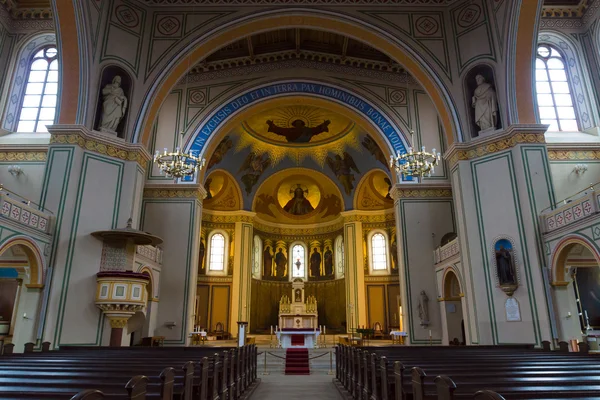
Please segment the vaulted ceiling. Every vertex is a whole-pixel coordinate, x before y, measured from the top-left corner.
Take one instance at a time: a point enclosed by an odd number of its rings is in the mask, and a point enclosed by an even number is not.
[[[52,13],[51,9],[50,0],[0,0],[0,4],[6,9],[13,18],[18,19],[48,19],[52,17]]]

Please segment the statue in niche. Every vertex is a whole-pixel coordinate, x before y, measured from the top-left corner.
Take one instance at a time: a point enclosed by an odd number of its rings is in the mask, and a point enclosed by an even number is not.
[[[121,77],[118,75],[113,78],[112,82],[108,84],[102,89],[103,101],[101,119],[99,127],[101,131],[116,134],[117,127],[124,116],[128,105],[128,101],[121,86]]]
[[[277,253],[275,256],[276,272],[275,276],[282,278],[286,276],[287,276],[287,264],[288,260],[284,253],[282,252],[282,248],[279,248]]]
[[[512,252],[512,244],[507,239],[501,239],[496,242],[495,247],[496,263],[499,285],[516,285],[517,283],[516,273],[514,263]]]
[[[351,155],[346,152],[343,152],[343,158],[338,154],[335,155],[335,158],[327,157],[326,161],[329,166],[343,186],[347,195],[350,195],[354,188],[353,183],[355,179],[354,173],[352,172],[353,170],[357,173],[360,173]]]
[[[321,260],[322,262],[321,254],[319,253],[317,248],[314,248],[314,250],[310,257],[310,267],[311,275],[316,278],[320,277],[322,275],[321,270]]]
[[[289,128],[279,127],[271,120],[266,121],[267,125],[269,126],[268,131],[284,137],[286,138],[287,142],[298,143],[308,143],[315,136],[321,133],[329,131],[328,126],[330,123],[329,119],[323,122],[323,123],[315,127],[310,127],[306,126],[305,122],[299,119],[292,122],[292,127]]]
[[[295,302],[302,302],[302,296],[301,291],[300,289],[296,289],[295,292]]]
[[[324,271],[326,276],[330,276],[334,274],[333,261],[333,253],[330,247],[326,247],[324,254]]]
[[[265,248],[263,252],[263,276],[266,277],[271,277],[272,273],[273,260],[273,256],[271,252],[270,246],[265,246]]]
[[[310,202],[304,195],[308,193],[308,189],[303,189],[299,183],[296,188],[289,191],[294,195],[286,204],[283,208],[285,211],[293,215],[304,215],[314,210],[314,208]]]
[[[245,174],[241,176],[241,180],[244,184],[246,193],[249,195],[261,176],[265,169],[270,165],[271,161],[269,155],[265,153],[261,155],[251,152],[246,158],[239,171],[239,173],[245,172]]]
[[[478,73],[475,78],[477,85],[472,98],[472,106],[475,110],[475,122],[480,129],[480,132],[488,130],[495,130],[497,125],[497,121],[498,107],[496,93],[491,84],[486,82],[484,77]]]
[[[423,289],[420,293],[420,297],[419,301],[418,306],[419,317],[421,322],[420,324],[421,326],[425,326],[429,325],[428,304],[429,299],[424,290]]]

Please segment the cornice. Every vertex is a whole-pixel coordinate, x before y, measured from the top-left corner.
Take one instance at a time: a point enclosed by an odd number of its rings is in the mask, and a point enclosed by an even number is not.
[[[134,144],[126,142],[122,139],[110,136],[97,132],[88,130],[85,126],[79,125],[52,125],[47,128],[51,135],[50,146],[59,144],[62,145],[74,145],[78,146],[84,150],[94,152],[103,155],[116,158],[127,161],[134,161],[138,163],[142,169],[146,170],[149,162],[152,158],[144,146],[140,144]]]
[[[594,0],[581,0],[578,5],[574,5],[542,6],[542,18],[582,18],[585,14],[591,4]]]
[[[341,212],[341,216],[344,223],[351,223],[355,222],[368,223],[384,223],[388,222],[395,221],[395,217],[394,208],[389,208],[391,209],[373,211],[363,210],[353,210]]]
[[[384,282],[394,282],[399,281],[399,276],[395,274],[393,275],[365,275],[364,277],[364,281],[369,283]]]
[[[48,147],[44,145],[2,145],[0,148],[0,162],[14,162],[18,163],[33,162],[45,162],[47,158]]]
[[[202,283],[232,283],[233,281],[233,277],[229,276],[220,276],[222,277],[215,276],[199,275],[197,281],[199,284]]]
[[[202,221],[205,222],[218,224],[221,223],[233,223],[240,222],[253,223],[256,213],[244,210],[232,211],[225,211],[203,210],[202,217]]]
[[[206,196],[206,191],[202,185],[196,184],[147,184],[144,188],[144,199],[195,199],[201,202]]]
[[[448,184],[395,184],[390,193],[391,196],[395,201],[405,199],[420,199],[443,198],[452,198],[452,187]]]
[[[547,128],[547,125],[533,124],[515,124],[500,132],[489,136],[481,137],[465,143],[456,143],[452,144],[444,155],[444,157],[448,162],[451,169],[457,162],[469,160],[510,149],[520,144],[545,144],[544,134]]]
[[[548,156],[550,161],[591,161],[600,160],[600,143],[554,143],[552,144],[547,144]]]
[[[54,32],[54,21],[51,9],[49,8],[27,8],[17,9],[7,7],[6,4],[7,0],[0,0],[0,4],[5,4],[0,7],[0,20],[5,27],[12,33],[31,32],[38,32],[43,31]]]

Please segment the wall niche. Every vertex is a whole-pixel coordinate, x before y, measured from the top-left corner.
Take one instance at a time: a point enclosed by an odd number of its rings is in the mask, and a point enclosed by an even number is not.
[[[466,75],[464,82],[467,107],[469,115],[469,125],[472,138],[488,134],[502,128],[501,116],[496,88],[494,72],[491,66],[484,64],[474,66]]]
[[[129,74],[121,67],[115,65],[105,66],[102,72],[97,94],[97,104],[94,123],[94,130],[113,135],[122,138],[126,138],[125,128],[127,125],[127,119],[132,90],[132,80]]]

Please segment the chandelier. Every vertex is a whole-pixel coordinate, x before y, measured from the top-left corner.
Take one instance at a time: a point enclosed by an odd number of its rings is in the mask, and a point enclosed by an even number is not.
[[[177,146],[174,151],[168,152],[166,147],[162,153],[157,150],[154,156],[154,162],[158,167],[161,173],[166,175],[168,177],[178,178],[193,177],[195,173],[204,167],[206,160],[202,158],[181,151],[180,147]],[[184,132],[181,133],[183,136]]]
[[[396,156],[390,155],[390,168],[394,168],[396,172],[408,177],[421,177],[426,176],[430,177],[435,171],[435,167],[439,162],[441,158],[440,152],[436,153],[436,149],[434,148],[431,153],[427,152],[425,146],[422,146],[421,151],[413,151],[413,147],[409,147],[407,153],[401,154],[399,151]],[[413,142],[413,131],[411,131],[411,142]]]
[[[170,152],[169,153],[166,147],[162,153],[157,150],[154,156],[154,162],[158,167],[161,173],[171,178],[180,178],[178,179],[189,177],[193,178],[194,174],[204,167],[206,160],[189,153],[182,152],[178,145],[179,141],[176,134],[175,150]],[[188,56],[188,67],[186,71],[186,77],[184,95],[187,96],[189,79],[188,76],[188,71],[190,70],[191,56]],[[181,133],[182,139],[185,133],[182,129]]]

